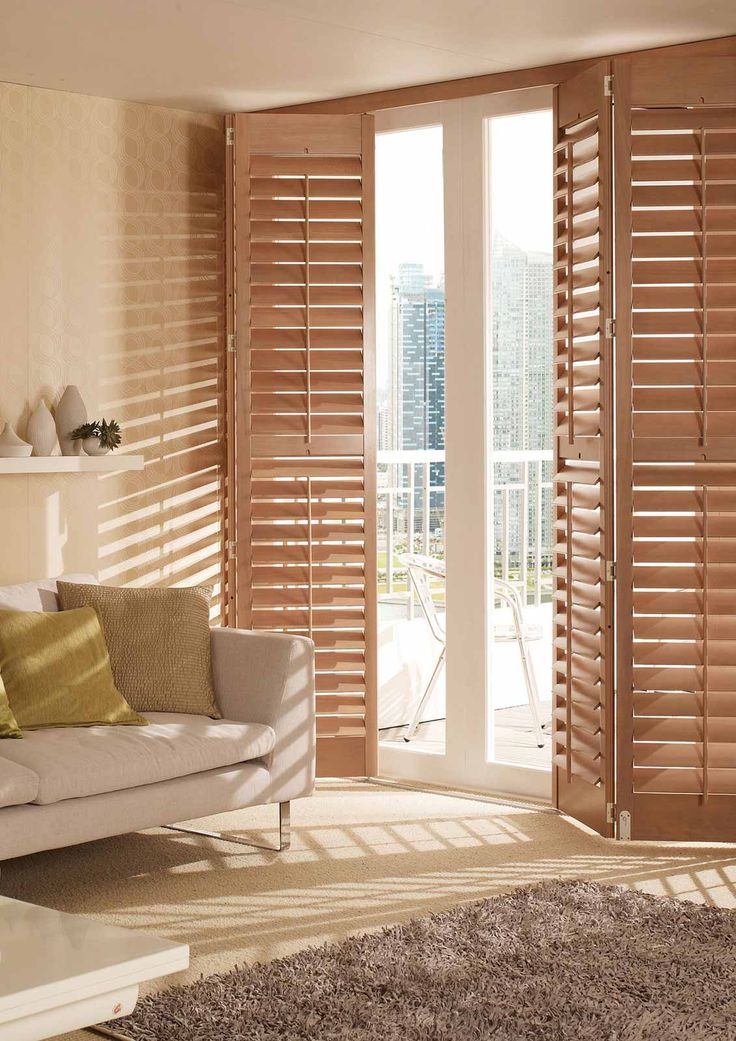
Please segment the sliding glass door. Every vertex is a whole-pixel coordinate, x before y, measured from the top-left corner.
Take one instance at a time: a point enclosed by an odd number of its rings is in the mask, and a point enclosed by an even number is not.
[[[551,92],[545,89],[383,113],[377,117],[376,167],[379,613],[378,717],[380,774],[412,781],[549,798],[551,467],[552,330],[551,325]],[[523,210],[523,193],[532,193],[534,205]]]

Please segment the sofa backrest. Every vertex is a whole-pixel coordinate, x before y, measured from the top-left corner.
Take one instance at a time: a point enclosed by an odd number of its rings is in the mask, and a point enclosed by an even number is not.
[[[45,579],[37,581],[8,586],[0,587],[0,609],[36,611],[59,611],[57,592],[56,579]],[[84,574],[70,574],[60,576],[64,581],[80,583],[89,583],[98,584],[96,576]]]

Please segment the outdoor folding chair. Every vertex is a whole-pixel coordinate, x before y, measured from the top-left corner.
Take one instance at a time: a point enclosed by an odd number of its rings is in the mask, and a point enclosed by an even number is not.
[[[410,583],[410,591],[416,594],[434,639],[442,646],[429,681],[403,739],[408,742],[412,739],[446,660],[446,634],[444,617],[440,616],[433,597],[430,583],[432,578],[446,580],[446,570],[444,561],[416,554],[405,554],[398,559],[407,567]],[[523,606],[519,594],[509,582],[495,578],[493,587],[494,597],[502,601],[512,610],[513,636],[518,644],[529,705],[539,748],[544,746],[543,725],[541,721],[537,683],[527,643],[534,628],[524,623]]]

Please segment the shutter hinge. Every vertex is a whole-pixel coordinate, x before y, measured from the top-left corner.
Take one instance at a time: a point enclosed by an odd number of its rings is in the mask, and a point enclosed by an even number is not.
[[[236,353],[236,339],[234,334],[228,334],[227,339],[227,349],[229,353]]]
[[[616,808],[615,803],[610,802],[606,804],[606,823],[612,824],[616,824]]]
[[[231,557],[237,557],[237,542],[234,540],[230,540],[228,543],[228,551]]]
[[[609,97],[614,97],[614,76],[611,74],[604,76],[604,96]]]
[[[225,131],[226,141],[226,145],[231,146],[234,144],[234,127],[227,127]]]
[[[616,331],[615,320],[611,318],[606,318],[605,323],[605,336],[610,339],[614,337]]]
[[[612,582],[616,581],[616,561],[606,561],[606,581]]]

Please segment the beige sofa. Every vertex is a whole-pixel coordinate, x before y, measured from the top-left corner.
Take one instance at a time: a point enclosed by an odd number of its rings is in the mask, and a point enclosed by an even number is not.
[[[314,660],[311,640],[282,634],[215,628],[211,630],[212,667],[215,689],[223,720],[180,714],[149,713],[149,727],[75,727],[26,732],[22,740],[0,739],[0,860],[156,826],[167,825],[254,805],[280,803],[281,849],[288,845],[288,805],[290,801],[313,792],[315,764]],[[58,611],[55,580],[0,588],[0,608]],[[92,576],[64,576],[66,581],[96,581]]]

